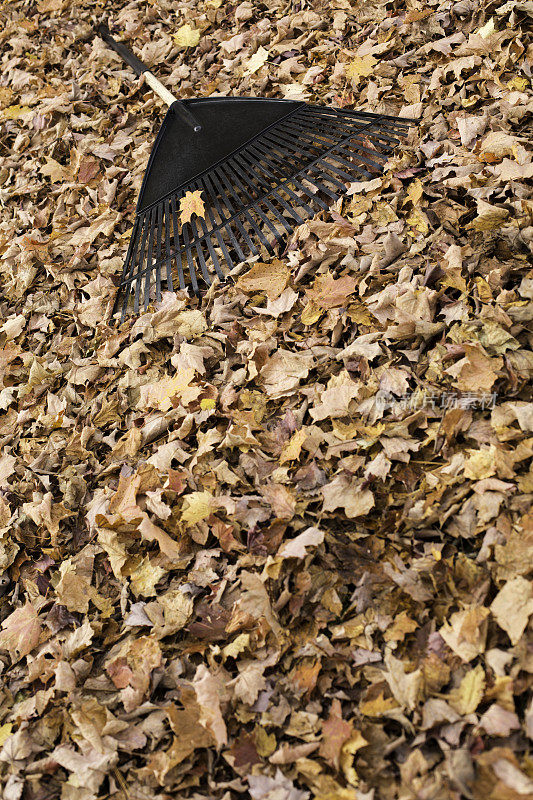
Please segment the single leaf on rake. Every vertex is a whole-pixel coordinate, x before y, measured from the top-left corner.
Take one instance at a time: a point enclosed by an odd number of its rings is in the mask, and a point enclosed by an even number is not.
[[[202,190],[197,190],[195,191],[187,191],[180,201],[180,220],[182,224],[189,222],[193,214],[204,219],[205,213],[204,201],[201,198]]]

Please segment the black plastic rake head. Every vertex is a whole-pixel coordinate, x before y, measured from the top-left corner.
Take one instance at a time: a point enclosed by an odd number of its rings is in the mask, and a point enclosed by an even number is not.
[[[160,300],[162,291],[191,288],[196,294],[216,276],[223,280],[226,272],[250,256],[260,255],[261,247],[272,254],[297,225],[338,199],[354,180],[367,180],[379,175],[414,120],[310,105],[297,101],[250,98],[212,98],[177,101],[122,44],[115,42],[104,28],[98,33],[140,74],[144,71],[148,82],[170,105],[152,150],[137,205],[136,217],[115,305],[123,320],[129,310],[147,309],[151,300]],[[204,207],[203,216],[193,214],[188,222],[181,221],[180,202],[189,192],[199,192]]]

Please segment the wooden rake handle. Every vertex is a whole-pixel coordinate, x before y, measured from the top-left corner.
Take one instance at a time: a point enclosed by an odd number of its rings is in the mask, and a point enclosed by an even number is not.
[[[150,87],[171,109],[178,116],[196,132],[201,131],[201,124],[185,104],[174,96],[156,77],[143,62],[139,59],[123,44],[115,40],[106,25],[101,24],[96,27],[96,32],[111,49],[118,53],[121,57],[133,70],[137,76],[144,75],[145,81]]]

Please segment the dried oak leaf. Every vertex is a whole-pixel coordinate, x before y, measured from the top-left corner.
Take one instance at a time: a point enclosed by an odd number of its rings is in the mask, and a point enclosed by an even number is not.
[[[468,671],[457,688],[450,693],[449,700],[451,706],[461,715],[467,715],[473,713],[481,701],[485,690],[485,673],[482,666],[479,664],[472,669]]]
[[[213,675],[204,664],[199,664],[195,676],[192,682],[200,712],[199,721],[212,735],[218,747],[227,744],[228,740],[227,730],[221,708],[221,702],[225,694],[225,684],[222,675]]]
[[[290,277],[290,273],[286,264],[278,259],[273,259],[268,263],[260,262],[256,262],[249,271],[240,276],[236,284],[237,288],[247,293],[258,292],[265,292],[268,299],[273,301],[279,297],[287,286]]]
[[[293,539],[282,544],[277,553],[277,557],[284,558],[304,558],[307,554],[307,547],[313,546],[317,546],[323,542],[324,538],[324,532],[315,527],[310,527]]]
[[[260,46],[254,55],[247,61],[245,69],[243,75],[251,75],[256,72],[265,64],[268,59],[269,55],[269,51],[264,48],[265,47]]]
[[[8,650],[14,663],[30,653],[38,644],[42,628],[37,611],[31,602],[27,601],[23,607],[18,608],[2,622],[2,630],[0,634],[0,648]]]
[[[487,618],[490,613],[489,609],[482,606],[473,605],[463,610],[454,613],[444,625],[439,632],[446,643],[463,661],[468,662],[484,652],[487,632]]]
[[[491,604],[490,609],[500,627],[507,632],[514,646],[518,643],[528,624],[529,618],[533,612],[533,586],[531,582],[520,576],[507,582]]]
[[[323,758],[335,769],[339,770],[341,752],[343,744],[351,737],[353,730],[352,724],[342,718],[342,714],[340,702],[336,697],[332,703],[328,719],[323,721],[322,726],[322,737],[319,754]]]
[[[362,57],[356,56],[346,65],[345,70],[346,77],[356,86],[361,77],[367,77],[371,75],[377,62],[375,58],[372,55],[368,54]]]
[[[252,800],[308,800],[310,793],[296,788],[291,780],[285,777],[278,767],[274,778],[263,775],[248,775],[249,791]]]
[[[373,493],[368,489],[361,490],[357,483],[351,479],[348,475],[341,475],[337,476],[328,484],[321,489],[324,498],[323,511],[334,511],[338,508],[343,508],[347,517],[352,518],[365,515],[374,507],[375,503]]]
[[[312,287],[306,290],[306,294],[310,302],[316,307],[322,309],[329,309],[346,305],[348,301],[348,297],[355,292],[356,285],[356,281],[354,277],[346,276],[336,279],[329,273],[317,276]]]

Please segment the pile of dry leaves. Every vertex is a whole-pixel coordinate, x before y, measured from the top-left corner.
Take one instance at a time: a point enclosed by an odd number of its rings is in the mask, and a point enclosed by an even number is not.
[[[533,221],[531,135],[532,0],[435,2],[309,2],[198,0],[93,4],[76,0],[13,0],[0,8],[0,436],[0,664],[0,772],[5,800],[152,800],[250,797],[254,800],[522,800],[533,797],[532,755],[533,475],[533,331]],[[285,253],[244,265],[228,284],[212,288],[203,300],[166,294],[160,306],[118,328],[107,321],[131,228],[135,200],[162,111],[161,103],[91,31],[103,16],[180,96],[234,93],[297,98],[422,119],[382,177],[352,186],[344,201],[297,229]]]

